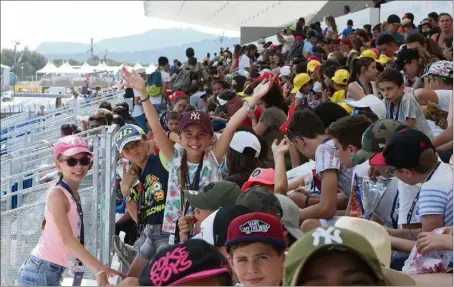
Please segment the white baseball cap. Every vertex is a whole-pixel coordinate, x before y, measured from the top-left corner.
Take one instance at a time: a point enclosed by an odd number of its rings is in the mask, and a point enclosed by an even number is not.
[[[280,68],[279,73],[279,77],[288,76],[290,75],[291,69],[290,71],[290,66],[284,66]]]
[[[357,108],[370,108],[371,111],[376,114],[379,119],[383,119],[386,118],[386,107],[382,100],[380,100],[377,96],[370,94],[357,101],[347,101],[347,104],[352,107]]]
[[[248,148],[252,148],[256,153],[255,154],[256,159],[260,154],[261,150],[261,146],[260,142],[257,137],[253,134],[249,132],[243,131],[239,131],[234,134],[229,146],[234,150],[240,153],[243,153],[245,148],[250,147]]]
[[[270,69],[264,68],[266,69],[262,69],[259,73],[261,75],[265,73],[269,73],[272,74],[272,71]]]

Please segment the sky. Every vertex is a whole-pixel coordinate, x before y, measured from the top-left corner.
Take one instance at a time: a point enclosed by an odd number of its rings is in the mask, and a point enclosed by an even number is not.
[[[143,33],[148,30],[181,27],[189,27],[204,32],[220,35],[225,31],[225,36],[239,36],[239,32],[229,31],[179,23],[172,21],[151,18],[144,15],[143,1],[1,1],[1,48],[13,48],[15,40],[20,42],[19,50],[26,46],[33,51],[43,42],[70,42],[89,43],[92,36],[95,42],[105,39]]]

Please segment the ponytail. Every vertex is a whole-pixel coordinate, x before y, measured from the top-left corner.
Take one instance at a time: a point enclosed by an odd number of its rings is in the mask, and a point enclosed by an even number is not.
[[[360,57],[362,58],[357,58],[351,61],[350,66],[350,77],[348,82],[347,83],[347,87],[351,82],[356,82],[359,78],[361,71],[362,67],[368,67],[375,61],[373,58],[369,57]]]
[[[59,176],[58,180],[55,185],[56,186],[60,184],[62,182],[63,178],[63,174],[59,172],[58,175]],[[41,224],[41,232],[43,231],[46,224],[46,219],[44,218]]]

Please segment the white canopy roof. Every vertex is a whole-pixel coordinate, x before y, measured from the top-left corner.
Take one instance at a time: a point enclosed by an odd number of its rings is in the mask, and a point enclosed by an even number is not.
[[[60,67],[59,66],[56,72],[58,73],[65,74],[79,73],[79,72],[71,67],[68,62],[64,62]]]
[[[150,64],[146,69],[146,74],[150,74],[154,72],[155,71],[157,67],[152,63],[150,63]]]
[[[40,70],[39,69],[36,73],[48,74],[51,73],[56,73],[58,72],[58,68],[50,61],[48,61],[46,65]]]
[[[81,68],[76,71],[80,73],[81,74],[88,74],[93,73],[93,66],[89,65],[86,60],[81,67]]]
[[[144,0],[144,11],[146,16],[179,22],[227,30],[239,31],[241,26],[274,27],[286,25],[292,22],[296,23],[296,19],[313,14],[320,10],[328,1],[243,1],[164,1]]]

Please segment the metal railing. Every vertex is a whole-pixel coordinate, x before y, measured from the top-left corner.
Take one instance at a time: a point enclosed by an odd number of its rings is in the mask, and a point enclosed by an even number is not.
[[[38,242],[41,235],[40,225],[44,217],[45,198],[48,190],[56,183],[36,184],[38,169],[31,169],[2,178],[1,183],[2,187],[7,187],[7,193],[1,197],[1,285],[12,285],[17,284],[17,278],[19,267],[29,255]],[[114,137],[117,126],[101,127],[101,134],[90,135],[94,154],[93,166],[79,187],[79,192],[84,212],[85,236],[85,246],[89,252],[99,259],[102,263],[107,265],[111,264],[112,250],[111,238],[114,232],[115,216],[115,192],[114,188],[115,178],[116,151],[114,143]],[[93,279],[94,275],[86,269],[85,278]],[[13,180],[17,182],[15,191],[13,192],[12,184]],[[17,208],[12,209],[12,203],[15,199]]]

